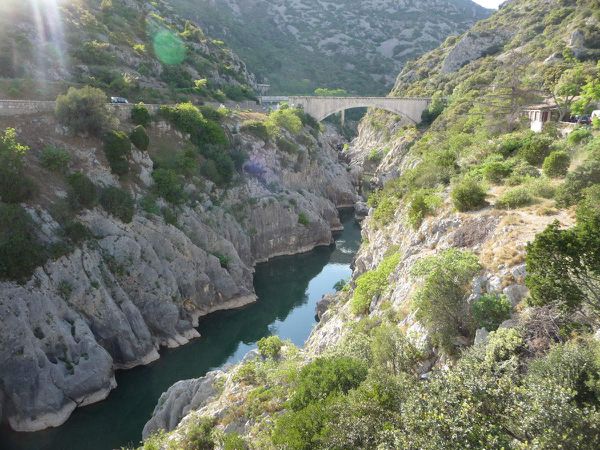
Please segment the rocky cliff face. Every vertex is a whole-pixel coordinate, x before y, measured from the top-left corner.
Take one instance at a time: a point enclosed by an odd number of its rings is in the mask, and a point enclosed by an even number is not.
[[[332,2],[319,0],[303,1],[251,1],[177,0],[173,3],[184,14],[200,22],[209,30],[229,43],[249,65],[251,70],[273,86],[274,90],[288,94],[312,92],[317,87],[339,87],[362,94],[382,94],[392,86],[395,77],[405,62],[435,47],[448,36],[460,33],[477,21],[488,16],[490,12],[468,0],[455,1],[439,0],[417,1],[412,0],[394,1],[354,1]]]
[[[175,209],[178,218],[169,224],[159,215],[138,209],[130,223],[124,223],[99,208],[82,211],[76,218],[90,230],[92,238],[60,258],[48,262],[23,283],[0,281],[0,411],[15,431],[33,431],[62,424],[76,407],[104,399],[115,385],[113,371],[148,363],[158,358],[158,348],[180,346],[199,335],[194,328],[199,317],[218,310],[243,306],[255,300],[252,275],[254,263],[279,255],[300,252],[332,243],[332,231],[341,227],[336,208],[354,204],[356,197],[353,175],[338,159],[339,136],[330,130],[316,138],[307,133],[295,153],[285,153],[277,147],[238,130],[242,117],[233,114],[224,124],[233,132],[231,144],[249,155],[233,186],[221,190],[207,180],[188,184],[185,188],[195,200]],[[31,171],[46,179],[41,196],[24,207],[37,225],[40,239],[50,243],[61,239],[61,226],[56,220],[56,207],[66,195],[64,181],[39,167],[39,152],[48,143],[68,149],[72,156],[71,167],[88,175],[98,186],[124,186],[139,202],[152,191],[153,154],[164,141],[174,153],[186,145],[187,138],[160,121],[149,128],[151,143],[148,152],[134,151],[130,159],[135,168],[125,185],[111,174],[98,141],[66,136],[51,116],[37,116],[26,122],[18,118],[4,118],[2,126],[16,126],[19,139],[32,147],[27,164]]]

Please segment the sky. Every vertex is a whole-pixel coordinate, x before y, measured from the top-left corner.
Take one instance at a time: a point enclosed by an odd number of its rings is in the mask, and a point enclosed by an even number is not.
[[[477,3],[485,7],[490,8],[496,8],[505,0],[473,0]]]

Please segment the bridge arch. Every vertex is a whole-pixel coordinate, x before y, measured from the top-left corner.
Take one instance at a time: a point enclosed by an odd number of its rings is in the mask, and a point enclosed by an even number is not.
[[[305,112],[315,118],[316,120],[321,121],[333,114],[350,109],[364,107],[376,108],[385,110],[405,117],[416,124],[420,123],[422,114],[428,107],[430,102],[430,98],[410,98],[388,97],[289,97],[289,105],[303,108]]]

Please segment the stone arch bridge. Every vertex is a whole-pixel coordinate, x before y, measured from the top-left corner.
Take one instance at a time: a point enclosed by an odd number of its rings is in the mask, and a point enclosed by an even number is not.
[[[302,108],[308,114],[320,121],[333,114],[354,108],[365,107],[382,109],[405,117],[416,124],[421,122],[422,113],[427,109],[431,101],[431,98],[412,98],[390,97],[333,97],[301,96],[291,96],[286,98],[290,106]]]

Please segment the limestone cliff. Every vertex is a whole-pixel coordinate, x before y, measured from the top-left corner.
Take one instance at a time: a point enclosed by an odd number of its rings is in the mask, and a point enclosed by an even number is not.
[[[301,252],[332,242],[332,231],[341,227],[336,207],[353,205],[356,199],[353,174],[338,160],[339,137],[335,132],[315,133],[302,132],[302,143],[294,144],[295,151],[286,153],[273,143],[262,140],[238,129],[248,113],[230,113],[222,125],[229,130],[231,146],[248,156],[232,184],[223,188],[202,177],[189,180],[185,187],[187,202],[176,207],[161,199],[145,210],[139,205],[130,223],[125,223],[99,207],[81,210],[74,219],[89,230],[89,238],[38,268],[29,279],[20,282],[0,281],[0,410],[13,429],[26,432],[62,424],[76,407],[104,399],[115,385],[114,370],[129,368],[158,359],[160,346],[180,346],[199,335],[194,328],[200,317],[217,310],[239,307],[254,301],[253,265],[277,255]],[[71,155],[69,167],[88,176],[99,189],[120,185],[141,204],[154,193],[153,160],[162,151],[180,155],[189,145],[188,138],[158,119],[149,128],[150,146],[147,151],[134,150],[130,157],[131,172],[124,181],[111,173],[99,140],[67,135],[52,115],[2,118],[1,127],[16,127],[18,139],[31,147],[27,160],[28,173],[36,177],[41,193],[23,206],[36,225],[39,240],[49,246],[63,241],[64,224],[58,211],[70,189],[62,175],[49,172],[40,165],[40,154],[47,145],[63,148]],[[133,126],[124,120],[122,130]],[[288,145],[296,139],[288,135]]]

